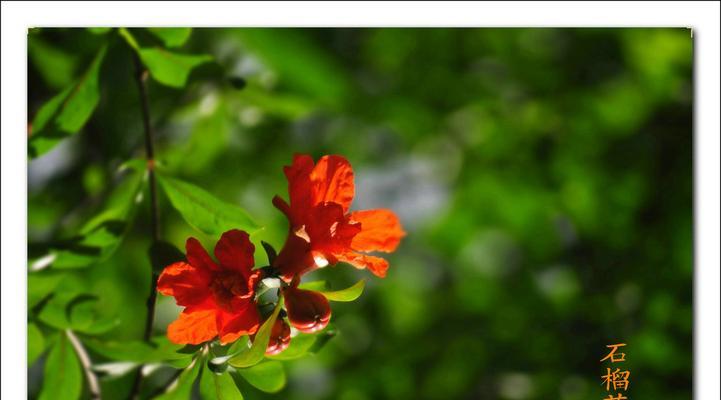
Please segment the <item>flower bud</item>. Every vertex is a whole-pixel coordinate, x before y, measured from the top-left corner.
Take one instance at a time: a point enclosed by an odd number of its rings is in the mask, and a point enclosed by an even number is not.
[[[320,293],[308,290],[303,290],[292,286],[284,289],[285,304],[288,314],[288,319],[292,326],[302,333],[313,333],[322,330],[327,326],[331,316],[331,310],[328,300]]]
[[[290,327],[282,318],[278,318],[275,322],[272,328],[268,345],[266,351],[266,355],[275,355],[285,350],[289,346],[291,338],[290,336],[291,332]]]

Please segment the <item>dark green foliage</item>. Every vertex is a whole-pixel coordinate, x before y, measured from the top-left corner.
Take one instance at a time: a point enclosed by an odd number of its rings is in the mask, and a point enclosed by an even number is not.
[[[33,122],[28,146],[28,233],[30,265],[28,280],[29,357],[35,361],[28,383],[33,398],[77,398],[85,396],[83,375],[65,329],[75,330],[95,362],[162,362],[166,365],[146,380],[142,393],[153,393],[181,368],[181,383],[163,398],[187,398],[193,389],[204,398],[289,399],[603,399],[601,360],[607,344],[624,341],[631,375],[629,399],[688,399],[692,391],[692,38],[686,29],[198,29],[164,29],[33,29],[28,36],[28,122]],[[294,153],[342,154],[352,162],[357,177],[354,209],[389,208],[399,213],[408,235],[390,259],[388,277],[382,280],[344,264],[323,269],[306,278],[328,293],[365,279],[364,295],[352,303],[333,302],[332,325],[319,334],[294,336],[287,350],[267,360],[244,339],[230,346],[184,349],[157,338],[154,346],[141,342],[151,271],[182,256],[177,251],[189,236],[198,237],[210,250],[222,231],[232,227],[251,230],[258,267],[275,256],[262,242],[280,250],[288,231],[286,219],[270,205],[273,195],[288,196],[282,166],[289,164]],[[162,245],[150,258],[150,212],[143,161],[116,178],[114,173],[122,163],[143,156],[143,129],[133,59],[135,53],[149,70],[148,91],[155,130]],[[154,336],[164,338],[166,326],[179,315],[172,298],[159,297]],[[102,385],[121,399],[130,389],[132,374],[103,377]],[[234,357],[239,368],[209,369],[208,359]]]

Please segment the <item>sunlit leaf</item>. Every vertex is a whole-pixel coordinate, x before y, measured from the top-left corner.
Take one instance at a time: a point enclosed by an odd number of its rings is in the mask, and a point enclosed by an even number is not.
[[[282,352],[268,357],[268,358],[276,360],[290,360],[299,358],[305,356],[309,351],[317,339],[317,335],[313,334],[299,334],[292,338],[289,347]]]
[[[98,53],[83,76],[74,84],[68,87],[50,100],[38,110],[30,128],[30,138],[28,142],[29,157],[36,157],[43,154],[52,148],[62,139],[77,132],[83,127],[94,111],[100,99],[99,82],[99,72],[108,47],[103,46]]]
[[[237,369],[237,373],[253,386],[265,392],[274,393],[279,391],[286,385],[286,375],[282,363],[278,361],[266,361],[249,368],[245,368]]]
[[[190,73],[195,67],[213,60],[211,56],[207,55],[192,55],[176,53],[160,48],[140,48],[138,52],[143,63],[147,67],[150,74],[155,80],[162,84],[173,87],[180,88],[184,86]]]
[[[169,177],[158,175],[158,180],[173,206],[181,215],[189,225],[209,235],[217,237],[231,229],[240,229],[252,233],[258,230],[259,226],[254,222],[244,210],[235,205],[222,201],[203,189],[191,184]]]
[[[169,389],[164,393],[154,398],[157,400],[186,400],[190,398],[194,383],[204,363],[202,361],[202,357],[197,357],[190,366],[183,371],[178,378],[177,381],[170,385]]]
[[[45,346],[45,340],[41,332],[37,326],[33,323],[28,323],[27,335],[28,343],[28,353],[27,358],[28,366],[31,366],[38,357],[44,352]]]
[[[100,35],[105,34],[111,31],[113,29],[109,27],[90,27],[86,29],[91,33],[96,35]]]
[[[136,51],[142,62],[148,70],[151,76],[158,82],[165,85],[177,88],[182,88],[186,83],[188,77],[193,69],[198,66],[213,60],[211,56],[206,54],[198,55],[193,55],[177,53],[158,47],[142,47],[135,37],[126,28],[120,28],[118,32],[132,48]]]
[[[47,358],[45,365],[43,386],[38,399],[45,400],[65,399],[72,400],[77,399],[81,396],[83,379],[80,364],[70,342],[65,334],[61,334],[51,349]]]
[[[250,348],[244,349],[237,355],[231,358],[228,362],[231,366],[238,368],[246,368],[257,364],[263,360],[270,337],[271,331],[274,324],[281,309],[282,299],[279,299],[272,313],[268,318],[261,326],[258,330]]]
[[[190,28],[174,28],[156,27],[154,28],[147,28],[151,33],[163,41],[166,47],[178,47],[183,45],[191,35],[192,29]]]
[[[318,291],[321,293],[330,301],[347,302],[353,301],[357,299],[362,293],[364,289],[366,280],[362,279],[350,287],[341,290],[333,291]]]
[[[300,289],[316,291],[323,291],[328,290],[329,286],[327,281],[312,281],[308,282],[304,282],[302,283],[298,286]]]
[[[199,387],[200,395],[206,400],[242,400],[243,396],[237,387],[233,379],[227,371],[219,375],[206,366],[202,372]]]

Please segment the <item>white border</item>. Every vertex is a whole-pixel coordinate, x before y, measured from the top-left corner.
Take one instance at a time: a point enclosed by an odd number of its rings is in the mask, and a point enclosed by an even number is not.
[[[719,254],[719,123],[719,2],[376,2],[175,2],[171,3],[159,2],[2,2],[2,161],[2,259],[2,398],[24,398],[26,375],[25,317],[26,207],[26,161],[26,33],[28,27],[45,26],[402,26],[667,26],[693,27],[695,34],[696,73],[695,98],[695,341],[695,394],[697,399],[719,399],[719,338],[720,307],[719,302],[720,259]]]

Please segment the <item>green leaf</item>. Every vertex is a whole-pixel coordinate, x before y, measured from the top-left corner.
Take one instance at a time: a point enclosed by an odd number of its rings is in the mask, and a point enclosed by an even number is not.
[[[139,363],[146,363],[176,360],[190,359],[193,355],[179,352],[184,346],[170,342],[165,336],[160,336],[152,339],[152,345],[142,341],[130,341],[126,342],[106,341],[90,338],[84,340],[85,345],[94,352],[105,357],[113,360],[128,361]]]
[[[200,231],[212,236],[217,237],[231,229],[240,229],[253,233],[260,229],[244,210],[239,207],[220,200],[204,190],[194,185],[175,179],[164,176],[158,175],[158,180],[174,208],[178,211],[188,224]]]
[[[30,262],[30,270],[34,271],[50,267],[57,269],[83,268],[106,259],[117,249],[129,227],[133,216],[139,202],[142,188],[146,178],[145,174],[144,165],[141,160],[135,160],[126,164],[123,169],[129,171],[126,175],[106,200],[103,210],[87,222],[74,237],[46,245],[42,250],[42,256]]]
[[[86,293],[79,293],[71,291],[63,291],[57,290],[42,308],[38,314],[39,319],[46,324],[59,329],[71,329],[75,331],[87,334],[99,334],[107,331],[118,325],[119,321],[115,316],[108,313],[106,309],[102,305],[97,296]]]
[[[299,334],[292,338],[289,347],[279,354],[268,356],[268,358],[275,360],[290,360],[300,358],[307,354],[317,339],[317,335],[309,334]]]
[[[86,29],[91,33],[96,35],[100,35],[105,34],[111,31],[114,28],[108,27],[90,27]]]
[[[64,138],[77,132],[83,127],[94,111],[100,99],[99,82],[99,72],[108,46],[103,46],[98,53],[89,68],[75,84],[70,86],[51,99],[40,108],[32,122],[28,147],[29,156],[33,158],[43,154],[51,149]]]
[[[197,378],[203,364],[203,357],[198,356],[189,367],[188,367],[181,373],[176,382],[173,383],[166,392],[154,398],[156,400],[187,400],[190,398],[193,386],[196,379]]]
[[[249,336],[243,336],[234,342],[230,345],[227,351],[227,355],[231,355],[232,356],[237,354],[249,347]]]
[[[191,34],[192,30],[191,28],[167,28],[157,27],[155,28],[147,28],[147,30],[157,37],[163,41],[166,47],[178,47],[183,45],[187,41]]]
[[[220,374],[216,374],[206,365],[202,373],[199,385],[199,391],[204,400],[242,400],[243,398],[242,394],[236,386],[234,380],[227,371]]]
[[[161,84],[177,88],[181,88],[185,86],[188,77],[190,73],[195,67],[213,60],[211,56],[207,55],[191,55],[175,53],[169,51],[161,48],[140,48],[138,52],[143,63],[148,69],[152,77]]]
[[[329,287],[327,281],[312,281],[308,282],[304,282],[302,283],[298,286],[300,289],[316,291],[324,291],[328,290]]]
[[[54,345],[51,349],[45,364],[43,386],[39,396],[39,400],[46,400],[63,399],[72,400],[77,399],[81,396],[83,379],[79,362],[69,341],[65,334],[61,334]]]
[[[43,273],[29,273],[27,279],[28,301],[28,309],[33,308],[54,291],[64,277],[62,274],[49,271],[43,271]]]
[[[322,332],[316,334],[316,340],[307,352],[315,354],[319,352],[331,339],[337,335],[337,331],[335,327],[331,324],[325,328]]]
[[[254,366],[250,368],[238,369],[237,373],[253,386],[264,392],[274,393],[279,391],[286,385],[286,375],[282,363],[278,361],[267,361]]]
[[[45,340],[41,332],[37,326],[33,323],[28,323],[27,338],[28,336],[28,366],[31,366],[34,362],[43,352],[45,348]]]
[[[28,35],[28,54],[30,62],[40,74],[48,85],[54,89],[60,89],[65,88],[73,82],[77,65],[77,56],[52,45],[41,39],[39,35]]]
[[[159,47],[142,47],[131,33],[126,28],[121,28],[117,31],[137,53],[143,63],[147,68],[151,76],[158,82],[165,85],[177,88],[182,88],[186,83],[188,77],[193,69],[198,66],[213,60],[211,56],[206,54],[198,55],[192,55],[175,53]]]
[[[251,347],[244,349],[237,355],[228,360],[228,364],[237,368],[246,368],[257,364],[263,360],[270,337],[271,331],[274,324],[280,311],[282,302],[282,296],[278,301],[272,313],[259,329],[256,334]]]
[[[348,302],[353,301],[360,297],[364,289],[366,280],[362,279],[355,284],[345,289],[334,291],[318,291],[331,301],[344,302]]]

